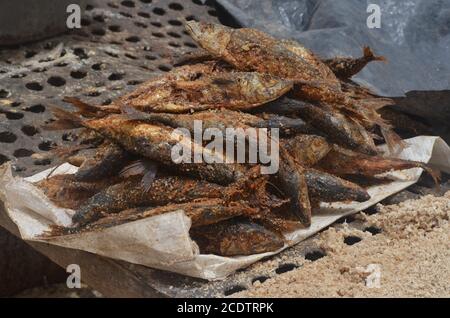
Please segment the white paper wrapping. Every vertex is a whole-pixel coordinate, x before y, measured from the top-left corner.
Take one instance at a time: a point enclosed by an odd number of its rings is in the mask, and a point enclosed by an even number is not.
[[[393,180],[391,183],[367,189],[372,199],[366,202],[345,204],[341,203],[322,204],[320,211],[315,211],[310,228],[299,230],[285,235],[287,243],[284,248],[276,252],[237,257],[225,257],[199,254],[198,246],[189,238],[190,219],[180,210],[95,231],[49,238],[44,240],[38,236],[49,230],[51,224],[69,226],[74,211],[56,207],[33,183],[45,178],[51,169],[25,179],[12,176],[10,164],[5,164],[0,169],[0,199],[4,202],[7,215],[18,227],[23,240],[41,241],[60,246],[88,251],[93,253],[142,265],[209,280],[221,280],[238,269],[245,267],[267,256],[273,255],[307,238],[333,223],[341,217],[361,211],[400,191],[417,182],[423,171],[417,168],[389,173],[388,176]],[[421,136],[406,140],[407,146],[397,157],[426,163],[450,174],[450,148],[441,138]],[[68,164],[64,164],[55,170],[52,174],[74,173],[77,168]],[[381,147],[386,151],[386,147]]]

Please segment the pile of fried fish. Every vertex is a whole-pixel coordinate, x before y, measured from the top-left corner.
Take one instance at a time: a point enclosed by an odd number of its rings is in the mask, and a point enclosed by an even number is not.
[[[69,112],[53,106],[56,120],[47,125],[47,129],[81,129],[76,146],[55,149],[54,153],[80,168],[75,174],[52,176],[40,182],[39,187],[59,206],[75,210],[74,228],[58,229],[64,233],[90,231],[182,209],[192,222],[190,233],[202,252],[226,256],[247,255],[278,250],[285,245],[282,233],[310,227],[311,214],[320,202],[363,202],[371,199],[365,188],[370,185],[386,182],[382,174],[389,171],[421,167],[436,175],[422,163],[382,157],[375,144],[386,142],[392,151],[401,149],[402,142],[380,110],[392,102],[349,80],[369,62],[385,60],[365,47],[363,57],[355,59],[340,57],[323,61],[296,41],[277,39],[255,29],[233,29],[220,25],[191,21],[186,24],[187,31],[202,49],[177,57],[174,69],[141,85],[134,91],[105,106],[90,105],[75,98],[64,98],[76,107],[76,111]],[[172,147],[180,141],[171,133],[179,127],[193,132],[195,120],[201,120],[204,129],[214,128],[225,133],[225,128],[279,128],[279,170],[273,175],[262,174],[259,164],[226,163],[174,163],[171,156]],[[183,139],[188,147],[206,147]]]

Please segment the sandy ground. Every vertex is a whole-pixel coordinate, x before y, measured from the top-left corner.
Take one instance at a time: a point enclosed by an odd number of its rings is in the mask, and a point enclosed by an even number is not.
[[[262,283],[257,282],[252,289],[233,295],[240,297],[450,297],[450,191],[443,197],[425,196],[418,200],[406,201],[398,205],[386,206],[379,206],[380,212],[372,216],[363,216],[366,222],[376,228],[380,229],[381,233],[374,235],[370,233],[347,228],[340,230],[331,228],[320,235],[318,243],[328,255],[314,262],[307,262],[300,268],[277,276]],[[345,244],[345,239],[352,236],[362,238],[361,242],[351,245]]]

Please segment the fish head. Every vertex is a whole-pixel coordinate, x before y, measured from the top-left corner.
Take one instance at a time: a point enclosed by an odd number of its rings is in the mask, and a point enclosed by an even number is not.
[[[187,21],[185,25],[187,31],[194,40],[203,48],[213,55],[220,56],[225,52],[227,46],[230,40],[233,29],[217,24],[201,22],[191,21]]]

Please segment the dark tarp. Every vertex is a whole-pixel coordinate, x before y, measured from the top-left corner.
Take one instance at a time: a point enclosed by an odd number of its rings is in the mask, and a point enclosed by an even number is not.
[[[280,38],[289,38],[296,39],[322,57],[345,56],[361,57],[363,45],[369,45],[378,54],[387,57],[389,64],[373,63],[356,76],[355,80],[375,89],[378,93],[388,96],[401,96],[411,90],[441,90],[450,88],[450,0],[333,0],[217,0],[242,26],[255,27]],[[367,8],[369,3],[379,4],[381,11],[381,29],[369,29],[366,22],[369,15]]]

